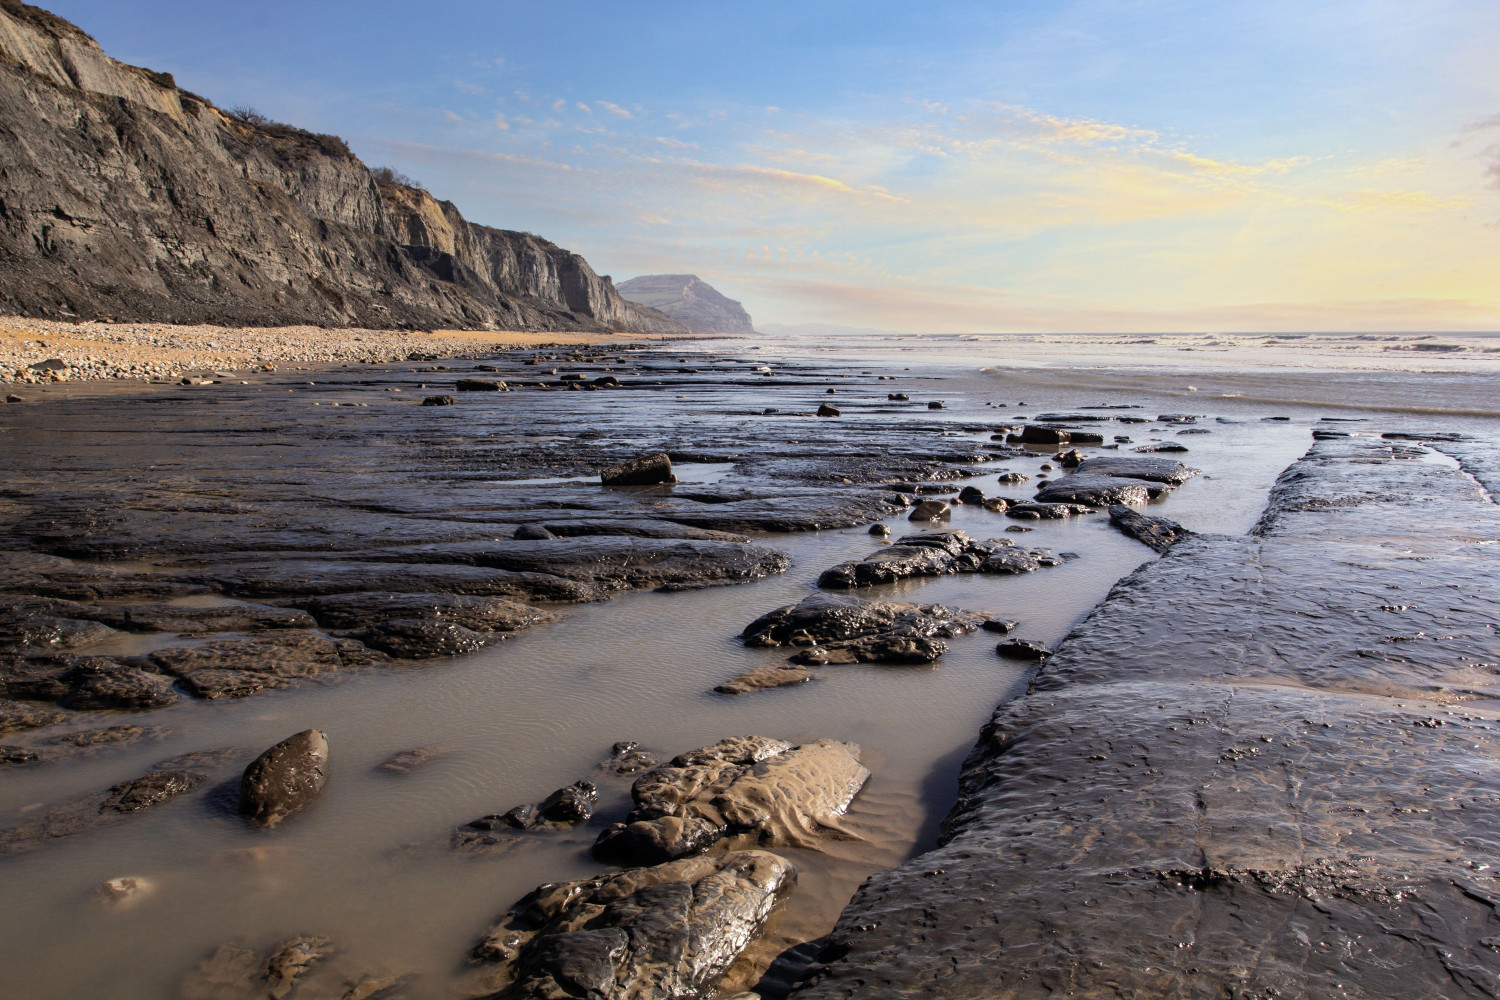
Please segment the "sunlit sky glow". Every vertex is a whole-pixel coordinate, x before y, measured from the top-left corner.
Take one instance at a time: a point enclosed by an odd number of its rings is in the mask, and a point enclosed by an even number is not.
[[[917,4],[879,0],[786,3],[282,2],[210,4],[180,0],[59,0],[46,6],[91,32],[114,57],[176,74],[179,84],[226,106],[248,104],[276,119],[344,136],[366,161],[400,168],[479,223],[542,233],[619,279],[652,272],[695,272],[747,306],[758,322],[813,322],[909,331],[1500,330],[1500,4],[1492,0],[1207,1],[1116,0]]]

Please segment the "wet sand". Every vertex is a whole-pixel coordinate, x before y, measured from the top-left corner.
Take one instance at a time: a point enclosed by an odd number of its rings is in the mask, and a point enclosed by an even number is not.
[[[234,747],[212,785],[133,819],[5,859],[5,950],[15,981],[38,995],[174,996],[185,972],[229,940],[266,948],[294,933],[326,934],[337,943],[339,975],[382,967],[414,975],[406,996],[472,995],[482,989],[464,956],[497,915],[536,884],[604,871],[586,850],[601,827],[624,813],[630,778],[599,770],[612,742],[628,738],[665,757],[734,734],[857,741],[873,776],[844,821],[861,838],[784,852],[803,870],[798,887],[729,982],[750,987],[778,952],[826,933],[862,878],[931,846],[957,788],[958,763],[993,706],[1024,691],[1031,668],[996,656],[985,633],[958,638],[934,666],[823,667],[809,685],[727,698],[709,689],[745,669],[780,662],[786,651],[746,649],[733,638],[753,617],[807,595],[823,569],[871,552],[870,520],[907,532],[906,507],[880,507],[894,483],[977,485],[989,493],[1028,498],[1052,455],[985,451],[1017,395],[970,365],[905,371],[838,362],[782,361],[757,352],[734,356],[600,353],[581,362],[496,358],[492,368],[394,365],[251,376],[245,385],[50,388],[38,404],[6,409],[8,567],[12,593],[75,587],[84,601],[125,602],[121,587],[163,577],[206,590],[164,599],[184,606],[221,605],[254,585],[258,600],[276,599],[287,578],[267,569],[299,564],[319,579],[401,559],[402,573],[479,573],[492,586],[503,571],[456,560],[456,545],[514,561],[522,546],[493,544],[526,523],[644,520],[741,534],[753,546],[789,555],[791,568],[729,586],[653,594],[631,588],[670,580],[567,571],[611,601],[534,600],[560,618],[468,656],[351,670],[234,700],[192,700],[150,713],[78,713],[60,725],[3,737],[7,744],[43,748],[57,734],[128,722],[162,728],[137,743],[0,772],[0,825],[11,826],[72,796],[128,779],[179,753]],[[1089,393],[1036,374],[1026,388],[1031,412],[1095,403],[1141,403],[1148,423],[1110,428],[1141,442],[1187,442],[1201,475],[1150,508],[1201,532],[1243,534],[1256,523],[1275,475],[1303,452],[1322,411],[1219,399],[1195,436],[1150,418],[1175,408],[1160,391]],[[884,584],[868,596],[989,611],[1023,623],[1016,634],[1054,645],[1125,575],[1156,556],[1097,516],[1025,523],[966,504],[954,509],[951,526],[1081,556],[1023,577],[962,574]],[[219,791],[263,747],[310,725],[330,732],[333,777],[320,800],[269,835],[244,827]],[[539,797],[581,777],[596,780],[602,796],[594,821],[493,857],[456,857],[446,842],[453,826]],[[680,485],[604,491],[591,476],[601,467],[659,446],[676,453]],[[462,376],[555,384],[505,393],[459,393],[452,408],[415,405]],[[95,885],[123,874],[149,879],[156,889],[125,910],[90,903]],[[130,631],[89,650],[124,657],[203,639]],[[393,752],[422,745],[444,748],[431,763],[399,777],[376,769]],[[563,389],[549,369],[616,375],[625,387],[587,393]],[[1032,482],[1005,488],[994,478],[1001,469],[1026,472]],[[831,399],[845,415],[823,420],[810,414]]]

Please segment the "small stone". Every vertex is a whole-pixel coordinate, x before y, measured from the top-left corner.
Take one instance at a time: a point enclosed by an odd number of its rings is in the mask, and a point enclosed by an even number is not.
[[[498,392],[505,388],[505,383],[498,381],[475,379],[460,379],[455,384],[457,391],[481,391]]]
[[[1009,634],[1018,626],[1018,622],[1015,621],[991,618],[984,621],[981,627],[987,631],[1003,634]]]
[[[876,537],[889,537],[892,533],[890,527],[882,523],[876,523],[869,528],[869,534]]]
[[[439,395],[432,395],[424,397],[421,404],[423,406],[445,406],[454,405],[454,400],[453,396],[445,394]]]
[[[841,415],[841,411],[830,404],[824,403],[819,406],[816,415],[820,417],[837,417]]]
[[[23,396],[11,393],[6,396],[6,403],[21,403],[25,401]]]
[[[541,540],[552,539],[556,537],[552,532],[542,525],[532,524],[524,524],[517,527],[513,533],[512,537],[517,540]]]
[[[931,410],[938,410],[946,408],[944,402],[939,400],[928,401],[927,407]]]
[[[98,886],[95,891],[96,896],[103,902],[116,905],[132,901],[151,891],[155,887],[147,879],[135,877],[119,877],[107,880]]]

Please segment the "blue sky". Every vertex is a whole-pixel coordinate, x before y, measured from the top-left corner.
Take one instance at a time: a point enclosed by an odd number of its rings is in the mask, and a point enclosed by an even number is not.
[[[758,321],[835,323],[911,330],[1500,329],[1500,4],[1494,0],[1196,3],[1143,0],[914,5],[909,3],[283,3],[205,5],[171,0],[58,0],[49,8],[81,25],[118,58],[164,71],[223,106],[247,104],[277,119],[345,136],[368,163],[397,166],[479,223],[535,231],[584,254],[603,273],[694,272],[744,302]]]

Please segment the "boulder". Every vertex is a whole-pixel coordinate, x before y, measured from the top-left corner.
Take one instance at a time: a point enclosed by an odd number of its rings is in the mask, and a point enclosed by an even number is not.
[[[776,903],[793,886],[796,872],[789,861],[764,851],[737,851],[714,857],[685,858],[646,868],[635,868],[574,882],[543,885],[516,903],[507,918],[473,948],[476,961],[498,967],[495,978],[507,986],[487,1000],[558,1000],[569,997],[593,1000],[642,1000],[707,996],[716,982],[763,929]]]
[[[598,858],[632,864],[653,864],[702,852],[729,835],[753,834],[764,844],[815,848],[824,832],[838,831],[837,822],[870,775],[859,763],[860,747],[826,739],[798,746],[763,737],[735,737],[682,755],[637,779],[631,791],[635,806],[624,824],[614,824],[601,833],[593,849]]]
[[[515,540],[536,540],[549,539],[557,537],[554,533],[544,526],[537,524],[524,524],[517,527],[511,535]]]
[[[815,414],[820,417],[837,417],[841,415],[841,411],[837,408],[827,403],[822,403]]]
[[[943,501],[930,499],[917,503],[912,509],[908,517],[909,521],[935,521],[951,517],[951,508],[949,504]]]
[[[420,405],[425,407],[436,406],[449,406],[454,405],[454,400],[453,396],[445,394],[425,396]]]
[[[602,484],[614,486],[639,485],[650,485],[676,482],[669,456],[664,452],[656,452],[632,459],[624,463],[606,469],[601,474]]]
[[[1012,435],[1024,444],[1068,444],[1072,438],[1068,428],[1053,425],[1032,423],[1023,427],[1019,435]]]
[[[308,729],[292,736],[268,749],[247,767],[243,774],[240,787],[239,814],[247,819],[268,828],[273,828],[316,798],[324,788],[328,774],[328,743],[326,734],[318,730]]]
[[[963,488],[958,495],[958,502],[971,505],[983,505],[986,499],[985,495],[981,489],[971,485]]]
[[[1091,513],[1094,508],[1082,504],[1062,502],[1028,502],[1024,503],[1013,503],[1007,509],[1006,514],[1013,518],[1031,520],[1065,519],[1071,517]]]
[[[456,387],[458,391],[470,392],[477,391],[498,392],[505,388],[505,384],[500,381],[477,379],[461,379],[456,382]]]

